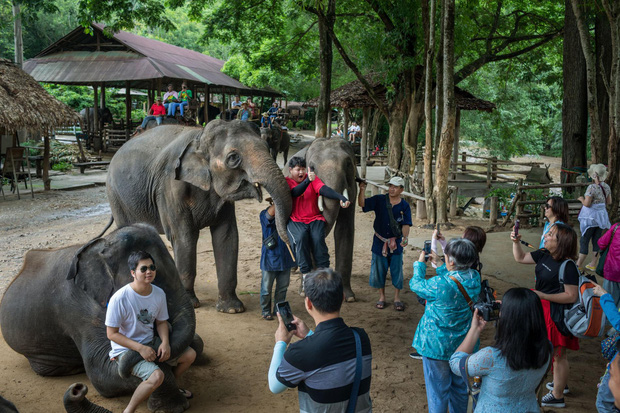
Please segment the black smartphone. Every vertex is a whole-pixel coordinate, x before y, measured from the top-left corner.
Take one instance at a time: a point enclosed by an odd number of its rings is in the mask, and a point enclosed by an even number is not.
[[[429,260],[428,259],[431,253],[431,241],[429,240],[425,240],[424,243],[423,249],[425,253],[425,260]]]
[[[518,234],[520,224],[520,220],[518,218],[515,222],[514,229],[515,236],[519,235]]]
[[[296,326],[293,322],[293,315],[288,301],[284,301],[276,304],[277,311],[279,312],[288,331],[296,330]]]

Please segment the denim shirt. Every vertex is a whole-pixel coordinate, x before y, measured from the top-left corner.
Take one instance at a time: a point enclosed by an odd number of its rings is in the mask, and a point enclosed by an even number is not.
[[[295,266],[295,263],[290,255],[290,254],[286,245],[278,235],[277,238],[277,246],[273,249],[268,249],[263,243],[261,250],[260,269],[266,271],[283,271]],[[272,233],[277,232],[275,221],[275,219],[270,217],[267,211],[268,207],[259,214],[262,230],[263,240],[271,235]]]
[[[461,283],[472,300],[476,301],[481,289],[481,278],[479,272],[472,269],[449,272],[444,264],[436,270],[437,276],[425,280],[426,272],[426,263],[415,261],[413,275],[410,281],[410,289],[421,298],[426,300],[426,305],[424,313],[418,324],[412,346],[423,356],[434,359],[448,361],[467,334],[472,320],[472,313],[468,304],[455,282],[448,277],[453,276]]]

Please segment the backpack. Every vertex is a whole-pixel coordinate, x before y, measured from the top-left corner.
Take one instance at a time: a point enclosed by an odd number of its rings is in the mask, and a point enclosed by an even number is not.
[[[579,289],[579,299],[575,304],[567,306],[564,312],[564,321],[566,326],[570,333],[579,338],[590,338],[603,336],[606,323],[606,318],[600,303],[600,297],[593,295],[594,284],[590,279],[580,274],[578,287]],[[569,262],[576,266],[575,262],[571,260],[566,260],[561,265],[559,272],[559,282],[563,285],[564,270]]]

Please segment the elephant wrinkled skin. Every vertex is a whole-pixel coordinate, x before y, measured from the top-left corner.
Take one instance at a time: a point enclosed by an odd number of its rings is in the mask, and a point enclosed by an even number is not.
[[[140,382],[138,378],[123,379],[119,376],[117,362],[109,360],[110,342],[107,338],[105,324],[106,306],[112,294],[132,280],[127,263],[130,252],[140,250],[147,251],[152,255],[157,266],[157,275],[153,283],[163,289],[166,294],[171,326],[170,343],[172,357],[176,357],[195,341],[201,341],[195,333],[196,320],[191,301],[180,280],[173,260],[157,232],[150,225],[139,224],[119,229],[103,238],[97,238],[82,246],[73,246],[52,250],[31,250],[26,253],[23,268],[8,287],[0,304],[0,324],[4,340],[12,349],[26,357],[35,373],[45,376],[71,375],[85,371],[96,390],[106,398],[132,394]],[[170,367],[165,363],[160,366],[165,374],[164,382],[150,397],[148,405],[151,410],[180,413],[190,405],[179,391]]]
[[[114,219],[119,227],[137,222],[145,222],[151,224],[171,241],[180,277],[196,308],[200,305],[194,290],[196,274],[196,248],[200,230],[209,225],[213,243],[219,294],[216,309],[222,312],[235,313],[245,310],[235,291],[237,280],[238,234],[234,204],[236,200],[252,198],[262,201],[262,186],[270,193],[276,205],[276,222],[280,236],[287,244],[286,224],[291,211],[291,195],[283,175],[258,134],[247,122],[214,120],[203,129],[178,126],[162,126],[148,131],[124,144],[111,161],[107,182],[107,191]]]

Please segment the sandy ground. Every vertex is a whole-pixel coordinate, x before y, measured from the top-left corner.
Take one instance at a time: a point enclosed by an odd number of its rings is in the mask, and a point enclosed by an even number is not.
[[[233,315],[217,313],[214,307],[217,297],[217,283],[209,231],[203,229],[198,247],[198,277],[196,283],[197,294],[203,305],[197,309],[197,332],[204,338],[207,362],[191,368],[181,381],[181,385],[192,390],[195,395],[189,411],[232,412],[298,412],[297,393],[293,389],[277,396],[268,392],[267,373],[274,343],[275,322],[260,319],[259,292],[260,225],[257,214],[267,205],[251,201],[240,201],[236,207],[240,230],[239,283],[237,291],[247,309],[245,313]],[[401,298],[407,306],[405,312],[395,312],[392,306],[393,288],[388,286],[388,306],[383,310],[375,309],[374,304],[379,295],[367,285],[373,216],[357,210],[352,283],[358,302],[343,305],[342,315],[348,324],[365,328],[371,339],[373,350],[373,365],[371,394],[376,412],[423,412],[427,406],[421,361],[409,358],[413,335],[423,310],[406,286]],[[109,213],[104,187],[96,187],[77,191],[56,191],[20,200],[10,197],[0,203],[0,293],[4,292],[10,280],[20,270],[24,253],[31,248],[50,248],[82,243],[96,235],[107,224]],[[15,403],[21,412],[63,412],[62,395],[72,382],[84,382],[90,386],[89,399],[115,412],[120,412],[128,401],[127,397],[107,399],[98,395],[84,374],[67,377],[39,377],[31,370],[26,359],[15,352],[0,337],[0,394]],[[567,397],[567,412],[594,412],[596,385],[606,366],[600,354],[600,339],[582,340],[582,349],[569,355],[571,374],[569,381],[573,394]],[[515,285],[534,287],[533,267],[516,265],[512,258],[510,241],[506,232],[492,232],[482,257],[484,276],[500,294]],[[420,255],[417,250],[430,235],[421,222],[415,222],[404,259],[406,284],[412,273],[412,263]],[[296,294],[299,274],[294,273],[288,295],[293,311],[311,325],[311,320],[305,312],[302,299]],[[484,227],[485,223],[456,219],[457,228],[445,233],[448,237],[460,235],[465,226],[476,223]],[[540,229],[524,230],[524,239],[534,243],[540,238]],[[491,344],[494,332],[493,326],[489,326],[483,335],[483,345]],[[329,236],[328,245],[333,253],[333,239]],[[146,405],[139,412],[147,412]]]

